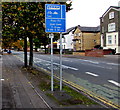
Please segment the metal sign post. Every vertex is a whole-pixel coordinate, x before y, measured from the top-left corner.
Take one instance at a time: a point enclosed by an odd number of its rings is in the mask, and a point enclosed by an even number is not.
[[[62,91],[62,33],[60,33],[60,91]]]
[[[51,38],[51,91],[53,91],[53,42],[54,34],[50,33],[52,34],[49,34],[49,38]]]
[[[65,32],[66,30],[66,5],[52,4],[45,4],[45,25],[46,29],[45,27],[45,32],[56,33],[60,33],[60,43],[61,41],[60,46],[60,90],[62,90],[62,32]],[[49,36],[51,39],[51,91],[53,91],[53,34],[50,34]]]

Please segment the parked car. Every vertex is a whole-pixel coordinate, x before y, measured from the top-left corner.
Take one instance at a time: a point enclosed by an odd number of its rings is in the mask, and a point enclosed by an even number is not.
[[[2,51],[6,52],[9,50],[5,49]]]
[[[12,53],[10,49],[6,52],[9,54],[11,54]]]

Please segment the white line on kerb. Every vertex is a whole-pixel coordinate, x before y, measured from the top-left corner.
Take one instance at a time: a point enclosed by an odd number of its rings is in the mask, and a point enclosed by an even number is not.
[[[1,81],[4,81],[4,79],[1,79]]]
[[[52,110],[52,109],[48,104],[38,92],[31,83],[29,83],[32,88],[33,88],[36,93],[42,100],[50,110]]]
[[[108,80],[108,82],[109,82],[119,87],[120,87],[120,83],[117,82],[112,80]]]
[[[90,72],[85,72],[85,73],[96,77],[100,75],[98,75]]]

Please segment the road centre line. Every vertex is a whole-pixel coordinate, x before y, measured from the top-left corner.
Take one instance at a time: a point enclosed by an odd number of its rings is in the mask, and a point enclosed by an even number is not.
[[[97,64],[99,64],[99,62],[88,60],[83,60],[83,61],[92,63]]]
[[[110,65],[115,65],[116,66],[120,65],[120,64],[114,63],[106,63]]]
[[[79,69],[76,68],[64,65],[62,65],[62,67],[70,69],[77,71]],[[42,61],[46,62],[51,63],[51,61],[43,60],[44,59],[34,58],[38,60],[36,61],[40,60],[38,61]],[[61,64],[57,63],[53,63],[54,65],[58,65],[59,66]]]
[[[96,65],[92,64],[95,66],[100,68],[109,69],[113,69],[109,67],[98,66],[100,65]]]
[[[85,72],[85,73],[96,77],[100,75],[98,75],[90,72]]]
[[[120,83],[117,82],[112,80],[108,80],[108,82],[109,82],[119,87],[120,87]]]
[[[88,60],[80,60],[83,61],[95,64],[99,64],[99,62]],[[102,62],[100,63],[105,63],[105,64],[117,66],[120,65],[120,64],[114,63],[108,63]],[[113,69],[111,68],[106,68],[109,69]]]
[[[99,64],[99,62],[88,60],[81,60],[83,61],[92,63],[97,64]],[[105,64],[117,66],[120,65],[120,64],[114,63],[107,63]],[[106,62],[102,62],[100,63],[104,63]],[[110,67],[109,69],[111,69]]]
[[[109,67],[101,66],[96,64],[92,64],[88,63],[87,64],[82,62],[81,64],[85,65],[89,65],[101,68],[106,69],[113,69]]]

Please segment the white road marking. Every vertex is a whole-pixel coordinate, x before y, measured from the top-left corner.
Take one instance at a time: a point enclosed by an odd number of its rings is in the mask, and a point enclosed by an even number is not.
[[[64,65],[61,66],[64,68],[72,69],[76,71],[79,69],[76,68]],[[59,66],[61,64],[56,63],[52,63]]]
[[[35,58],[33,59],[38,61],[34,61],[35,63],[45,61],[43,62],[51,63],[51,61],[49,61],[37,58],[33,57]],[[76,68],[64,65],[61,66],[64,68],[71,69],[77,71],[79,69]],[[61,64],[55,63],[52,64],[60,66],[59,65]],[[24,62],[23,59],[19,59],[23,62]],[[47,63],[47,65],[48,65],[48,64]]]
[[[65,61],[71,62],[73,61],[66,60],[62,60]]]
[[[99,64],[99,62],[97,62],[89,60],[82,60],[84,61],[96,64]]]
[[[120,64],[114,63],[106,63],[110,65],[115,65],[116,66],[120,65]]]
[[[112,69],[112,68],[100,66],[98,65],[94,65],[94,66],[106,69]]]
[[[108,82],[109,82],[119,87],[120,87],[120,83],[117,82],[112,80],[108,80]]]
[[[75,70],[76,71],[79,69],[75,68],[69,66],[61,65],[64,67]]]
[[[44,64],[47,66],[52,65],[50,64]]]
[[[90,72],[85,72],[85,73],[96,77],[100,75],[98,75]]]
[[[61,66],[64,68],[71,69],[77,71],[79,69],[76,68],[64,65]],[[44,59],[34,58],[38,60],[36,61],[43,61],[49,63],[51,63],[51,61],[43,60]],[[57,63],[53,63],[54,65],[58,65],[59,66],[61,64]]]
[[[43,61],[34,61],[35,63],[39,63]]]

